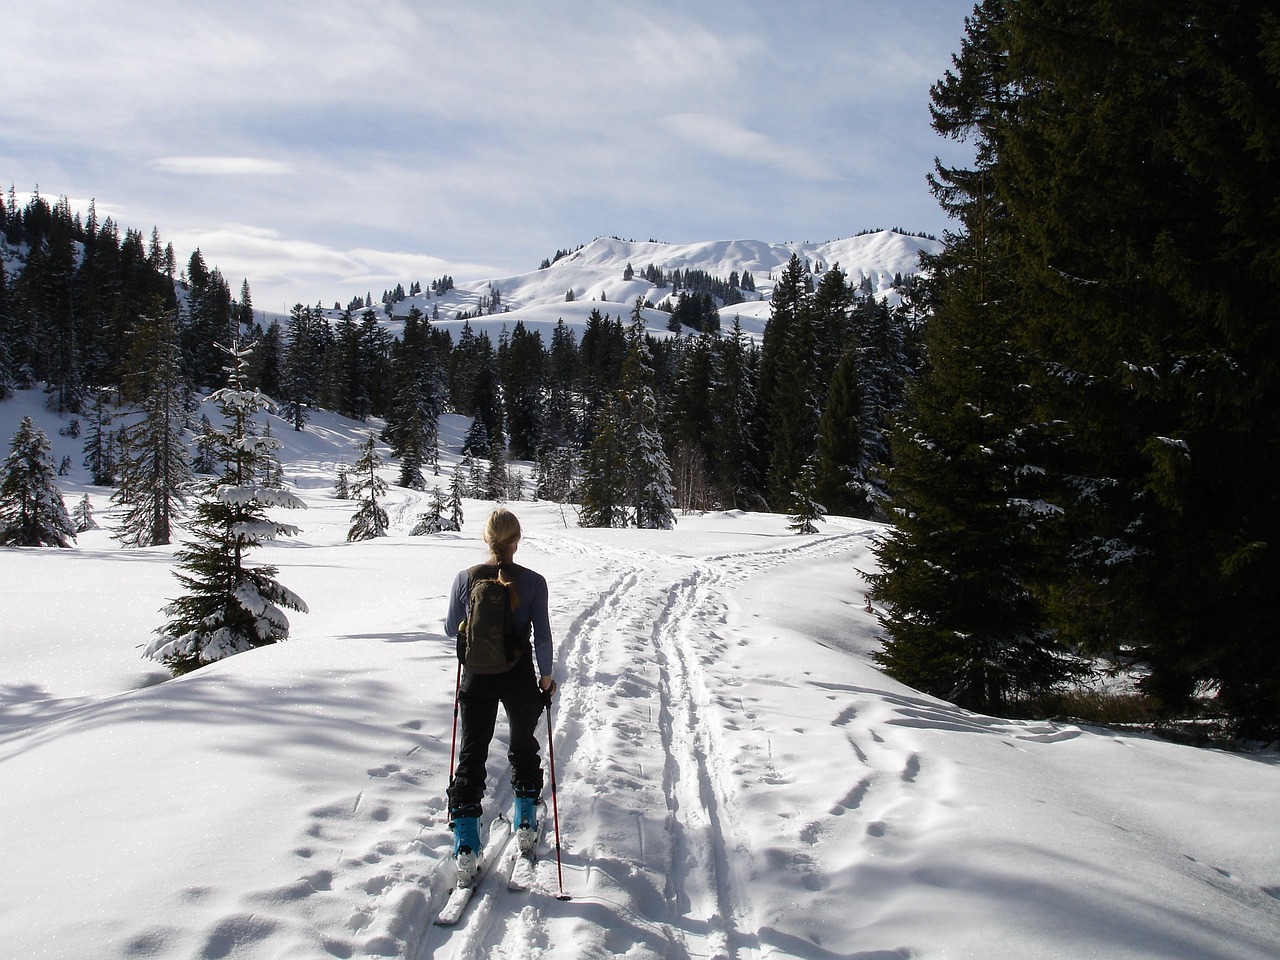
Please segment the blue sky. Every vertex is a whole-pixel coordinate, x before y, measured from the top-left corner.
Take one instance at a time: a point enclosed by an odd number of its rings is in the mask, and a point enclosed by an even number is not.
[[[941,234],[947,224],[924,181],[936,155],[956,160],[964,148],[940,140],[929,127],[928,89],[948,67],[973,3],[950,0],[849,0],[700,2],[481,2],[281,0],[140,3],[102,0],[0,0],[6,62],[0,106],[0,187],[66,197],[80,210],[94,197],[99,214],[173,243],[181,262],[198,246],[236,291],[248,277],[256,308],[282,312],[296,302],[333,302],[448,273],[460,280],[524,273],[557,251],[606,235],[677,242],[722,239],[819,242],[889,225]]]

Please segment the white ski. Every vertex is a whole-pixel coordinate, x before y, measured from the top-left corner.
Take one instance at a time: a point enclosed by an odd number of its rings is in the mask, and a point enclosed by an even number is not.
[[[435,925],[450,926],[458,923],[470,901],[494,863],[503,853],[510,838],[509,825],[505,818],[497,817],[491,825],[476,875],[468,886],[454,886],[451,890],[449,897],[434,921]],[[505,825],[499,830],[499,824]]]
[[[518,834],[513,844],[516,848],[508,879],[508,890],[515,892],[528,891],[534,884],[539,851],[545,834],[546,818],[546,810],[544,802],[540,800],[537,805],[538,813],[538,829],[533,846],[527,853],[520,851],[518,844]]]

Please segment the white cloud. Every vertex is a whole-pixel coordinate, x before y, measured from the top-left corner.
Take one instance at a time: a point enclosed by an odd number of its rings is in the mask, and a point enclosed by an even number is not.
[[[837,180],[837,174],[827,165],[800,146],[781,142],[723,116],[701,113],[677,113],[665,119],[664,126],[672,133],[688,143],[704,151],[727,159],[771,166],[789,175],[812,181]]]
[[[292,172],[292,167],[284,162],[260,158],[227,156],[177,156],[157,158],[153,165],[159,170],[170,173],[201,176],[246,175],[280,175]]]

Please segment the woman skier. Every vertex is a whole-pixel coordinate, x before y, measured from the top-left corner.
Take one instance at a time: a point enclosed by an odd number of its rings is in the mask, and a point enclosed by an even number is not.
[[[536,806],[544,784],[536,731],[540,715],[556,689],[552,674],[552,642],[548,611],[548,590],[545,577],[512,561],[521,538],[521,526],[514,513],[499,507],[489,516],[483,537],[490,550],[489,562],[459,572],[452,586],[445,626],[447,636],[457,636],[461,669],[456,708],[462,730],[457,765],[448,788],[448,802],[458,871],[457,886],[469,886],[478,875],[482,843],[479,828],[489,746],[494,733],[499,703],[506,712],[510,732],[508,754],[515,800],[512,820],[522,854],[531,855],[537,839]],[[485,635],[498,635],[499,654],[486,660],[468,647],[482,645]],[[495,603],[484,604],[485,597],[500,597],[507,608],[493,614]]]

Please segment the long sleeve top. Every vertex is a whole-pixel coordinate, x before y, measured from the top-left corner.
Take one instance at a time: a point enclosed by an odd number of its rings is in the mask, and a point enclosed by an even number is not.
[[[509,564],[504,567],[512,576],[518,596],[518,604],[512,615],[516,628],[522,633],[532,624],[533,649],[539,677],[550,677],[552,673],[552,640],[548,609],[548,586],[544,577],[532,570],[515,564]],[[465,568],[456,575],[450,593],[448,611],[444,621],[446,636],[457,637],[458,629],[467,616],[467,590],[468,572]]]

